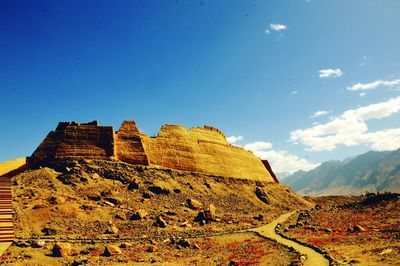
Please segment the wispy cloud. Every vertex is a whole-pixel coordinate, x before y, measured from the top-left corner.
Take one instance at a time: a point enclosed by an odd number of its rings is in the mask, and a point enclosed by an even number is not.
[[[276,24],[270,23],[266,31],[267,34],[271,33],[273,31],[279,32],[280,31],[287,30],[288,28],[288,26],[283,24]]]
[[[297,92],[299,91],[295,90],[290,92],[292,93],[290,94],[295,95],[299,93]]]
[[[400,86],[400,79],[396,79],[394,80],[377,80],[373,82],[367,83],[357,83],[347,87],[347,90],[354,91],[359,91],[370,90],[375,89],[381,86],[391,87]]]
[[[319,70],[319,77],[322,78],[327,78],[331,77],[332,78],[341,77],[343,74],[342,70],[338,68],[334,69],[323,69]]]
[[[321,111],[317,111],[313,113],[310,117],[313,118],[319,117],[327,115],[330,111],[320,110]]]
[[[251,151],[257,156],[262,159],[265,159],[269,161],[275,173],[280,173],[285,172],[291,174],[299,170],[304,170],[306,171],[314,168],[319,165],[310,162],[286,151],[272,149],[272,144],[268,142],[258,141],[256,142],[245,144],[244,148]]]
[[[348,110],[339,116],[333,117],[331,121],[323,124],[319,124],[305,129],[299,129],[295,130],[290,133],[290,140],[292,143],[305,145],[307,150],[316,151],[327,151],[334,150],[340,144],[347,146],[353,146],[363,144],[369,145],[370,148],[377,150],[393,150],[399,148],[400,138],[400,128],[395,128],[385,129],[369,133],[366,121],[372,119],[380,119],[388,117],[396,113],[400,112],[400,97],[396,97],[382,102]]]
[[[367,65],[368,59],[368,57],[367,56],[363,56],[362,59],[361,63],[358,65],[363,66]]]
[[[238,142],[243,140],[243,136],[230,136],[226,138],[228,143],[233,144],[237,143]]]

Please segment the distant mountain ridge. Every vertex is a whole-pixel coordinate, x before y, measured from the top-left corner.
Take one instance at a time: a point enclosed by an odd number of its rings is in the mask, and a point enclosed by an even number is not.
[[[328,161],[309,171],[298,171],[283,179],[282,182],[288,185],[299,194],[308,195],[358,195],[367,192],[400,192],[400,149],[393,151],[387,151],[383,152],[371,151],[353,158],[349,158],[342,161]]]

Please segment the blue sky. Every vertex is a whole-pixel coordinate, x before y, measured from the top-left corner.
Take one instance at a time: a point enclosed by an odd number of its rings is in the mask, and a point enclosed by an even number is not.
[[[113,125],[117,130],[123,120],[132,119],[137,121],[142,131],[151,135],[156,134],[162,124],[182,124],[188,127],[214,124],[239,145],[254,151],[258,156],[269,159],[278,172],[292,172],[299,169],[308,169],[326,160],[341,159],[371,150],[397,149],[400,145],[400,49],[400,0],[319,1],[315,0],[269,1],[182,1],[5,1],[0,1],[0,88],[1,102],[0,161],[30,155],[50,130],[54,129],[58,121],[89,121],[97,119],[104,125]]]

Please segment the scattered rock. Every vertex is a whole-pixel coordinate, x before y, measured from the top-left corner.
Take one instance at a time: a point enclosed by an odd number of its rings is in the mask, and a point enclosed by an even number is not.
[[[264,216],[262,214],[258,214],[260,215],[254,217],[255,220],[262,221],[264,220]]]
[[[196,210],[200,210],[203,206],[203,205],[200,201],[193,199],[187,199],[186,202],[187,206],[192,209]]]
[[[270,203],[270,201],[268,197],[266,192],[260,187],[257,187],[255,193],[258,198],[265,203],[268,204]]]
[[[152,253],[157,251],[157,247],[154,245],[149,245],[146,247],[146,251]]]
[[[65,257],[70,255],[72,250],[71,245],[68,243],[57,243],[53,245],[53,247],[52,252],[53,256],[60,257]]]
[[[120,244],[120,248],[125,248],[132,247],[132,244],[128,242],[124,242]]]
[[[83,257],[81,258],[73,260],[75,261],[70,265],[73,266],[87,265],[87,264],[89,260],[87,258]]]
[[[200,249],[200,247],[195,243],[190,246],[194,249]]]
[[[43,240],[37,240],[33,242],[32,247],[36,248],[40,248],[44,246],[45,246],[46,242]]]
[[[100,201],[101,199],[101,195],[96,191],[91,191],[87,193],[87,198],[94,201]]]
[[[139,189],[139,185],[136,180],[132,180],[128,185],[128,189],[130,190]]]
[[[104,190],[100,193],[102,197],[111,197],[113,194],[110,188],[108,188]]]
[[[104,201],[104,205],[105,204],[111,207],[115,207],[115,204],[112,203],[108,201]]]
[[[162,218],[164,217],[158,216],[156,220],[156,225],[162,228],[168,227],[167,226],[167,222]]]
[[[105,199],[106,201],[110,202],[115,205],[119,205],[120,204],[120,200],[116,199],[118,198],[113,198],[109,197]]]
[[[119,230],[116,226],[112,225],[108,230],[107,228],[106,234],[118,234]]]
[[[49,227],[45,227],[41,230],[42,232],[43,233],[48,236],[51,235],[55,235],[57,234],[57,230],[53,228]]]
[[[147,214],[148,214],[146,210],[142,209],[139,210],[134,213],[133,214],[130,218],[132,220],[141,220],[145,218],[146,218]]]
[[[394,250],[390,248],[386,248],[388,249],[384,249],[381,253],[380,251],[379,255],[383,255],[392,253]]]
[[[166,195],[170,194],[170,190],[166,188],[159,186],[153,185],[148,187],[149,191],[153,192],[153,193],[158,195],[163,194],[161,195]]]
[[[122,250],[116,245],[107,245],[104,250],[104,251],[103,255],[108,257],[111,256],[122,254]]]
[[[21,241],[23,242],[17,242],[14,244],[18,247],[25,248],[25,247],[29,247],[29,244],[27,242]]]
[[[356,225],[355,227],[354,225],[353,232],[362,232],[366,231],[366,229],[359,225]]]
[[[64,197],[60,196],[52,196],[49,201],[51,202],[49,203],[56,204],[61,204],[66,202],[64,201],[66,201]]]
[[[86,249],[84,249],[80,251],[80,254],[85,255],[91,254],[90,253],[90,251]]]
[[[182,247],[190,247],[190,244],[188,240],[186,239],[180,239],[179,241],[178,239],[177,245],[181,246]]]
[[[152,196],[153,195],[147,192],[144,192],[142,195],[143,198],[146,199],[150,199]]]

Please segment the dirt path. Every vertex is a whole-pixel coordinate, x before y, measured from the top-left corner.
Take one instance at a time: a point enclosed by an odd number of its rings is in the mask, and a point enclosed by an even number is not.
[[[275,228],[277,224],[281,223],[290,217],[294,213],[287,213],[282,215],[272,222],[266,225],[256,228],[249,230],[257,233],[262,236],[275,240],[283,245],[288,246],[293,248],[300,253],[307,257],[304,263],[305,266],[313,266],[317,265],[320,266],[329,265],[329,261],[321,254],[310,248],[290,240],[284,238],[275,233]]]

